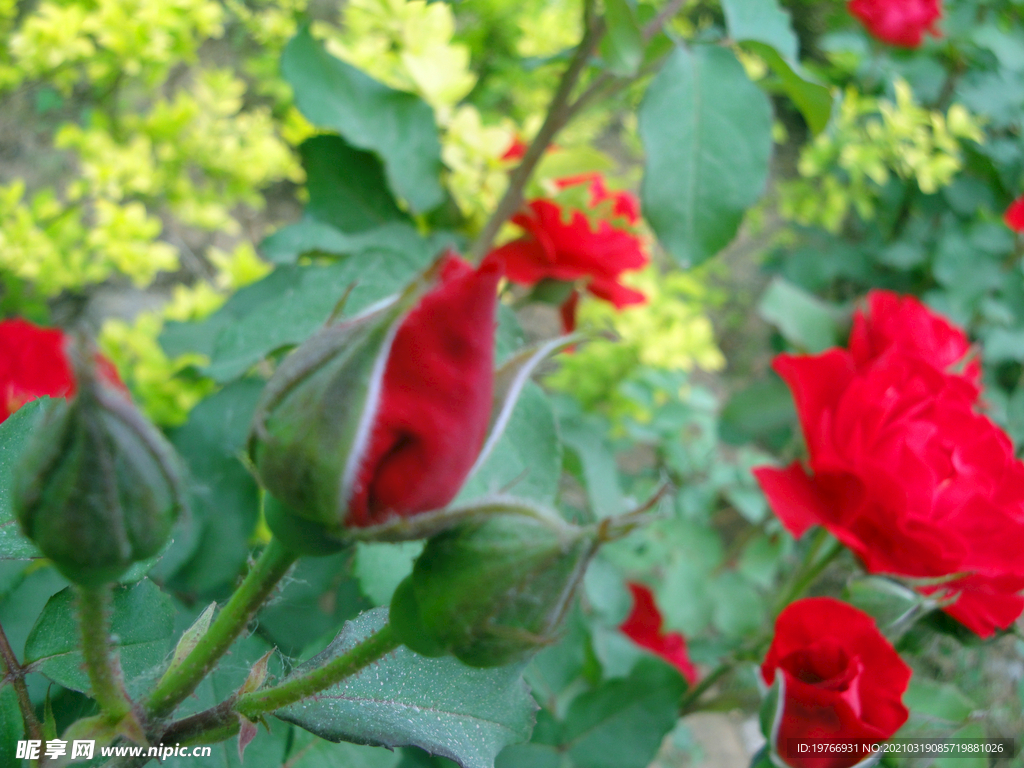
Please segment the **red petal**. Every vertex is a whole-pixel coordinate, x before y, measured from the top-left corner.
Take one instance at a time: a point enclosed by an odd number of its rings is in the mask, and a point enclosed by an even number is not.
[[[495,316],[500,269],[493,261],[475,270],[455,258],[444,266],[440,282],[404,319],[394,339],[385,370],[378,414],[370,444],[350,502],[348,524],[354,526],[377,524],[394,515],[409,515],[445,506],[458,493],[485,439],[492,405]]]
[[[1004,220],[1007,226],[1016,232],[1024,232],[1024,196],[1022,196],[1009,205],[1004,215]]]
[[[685,639],[681,633],[662,633],[663,620],[651,590],[642,584],[628,583],[634,599],[632,611],[620,627],[621,631],[638,645],[657,655],[675,667],[692,686],[698,680],[698,671],[688,656]]]
[[[799,538],[812,525],[823,525],[829,519],[814,481],[806,472],[799,462],[795,462],[784,469],[768,467],[755,468],[753,472],[772,509],[786,528],[794,537]]]

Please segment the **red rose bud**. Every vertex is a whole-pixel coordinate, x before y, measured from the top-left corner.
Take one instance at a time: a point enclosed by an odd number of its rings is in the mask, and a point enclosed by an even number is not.
[[[1007,209],[1004,214],[1004,221],[1009,228],[1015,232],[1020,233],[1024,233],[1024,195],[1014,201]]]
[[[476,269],[450,255],[440,263],[437,283],[424,293],[423,280],[386,305],[351,320],[328,326],[294,351],[271,378],[256,414],[250,438],[250,454],[262,482],[290,513],[338,537],[343,529],[373,526],[443,507],[455,497],[473,467],[485,439],[492,409],[495,315],[500,271],[492,265]]]
[[[61,330],[40,327],[21,319],[0,321],[0,423],[25,403],[41,397],[71,397],[75,395],[76,385],[70,361],[65,353],[66,337]],[[110,384],[123,388],[112,363],[98,355],[95,361],[99,375]]]
[[[795,602],[783,610],[776,621],[775,635],[761,669],[762,679],[771,688],[762,711],[762,726],[769,741],[774,764],[799,768],[851,768],[870,754],[866,749],[859,752],[802,752],[794,742],[821,740],[881,742],[891,737],[909,717],[902,700],[912,672],[876,627],[872,619],[860,610],[832,598],[809,598]]]
[[[563,521],[556,513],[523,506],[521,502],[496,503],[461,524],[430,539],[410,575],[399,586],[391,602],[390,620],[399,639],[414,651],[430,657],[450,653],[472,667],[500,666],[520,661],[557,639],[566,612],[598,542],[598,534],[594,528],[580,528]]]
[[[663,618],[656,604],[652,591],[642,584],[628,583],[634,601],[632,610],[619,629],[636,644],[660,657],[673,666],[680,672],[690,685],[694,685],[698,678],[698,671],[688,656],[685,638],[679,633],[664,633],[663,628]]]
[[[941,0],[849,0],[848,7],[850,13],[859,19],[871,35],[883,42],[896,46],[915,48],[921,45],[924,33],[937,37],[941,36],[935,26],[942,15]]]
[[[15,474],[14,510],[24,532],[69,580],[84,585],[97,585],[115,580],[133,563],[155,555],[164,547],[172,526],[183,508],[178,459],[162,434],[139,413],[123,390],[109,382],[108,377],[92,363],[76,362],[77,395],[71,401],[55,400],[48,405],[23,454]]]
[[[962,332],[918,305],[875,294],[869,297],[870,314],[858,317],[849,350],[836,349],[812,356],[780,355],[773,365],[793,392],[809,456],[807,468],[798,461],[783,469],[762,467],[753,471],[777,516],[795,537],[814,524],[824,526],[857,555],[868,572],[931,579],[962,573],[967,575],[943,586],[921,589],[949,599],[943,610],[983,638],[1009,626],[1024,610],[1024,558],[1024,464],[1016,458],[1011,441],[988,417],[976,411],[977,381],[973,366],[950,367],[968,346]]]

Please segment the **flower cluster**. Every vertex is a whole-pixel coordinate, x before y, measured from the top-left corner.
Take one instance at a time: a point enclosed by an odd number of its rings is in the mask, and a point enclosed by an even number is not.
[[[1024,463],[1016,459],[1010,439],[979,409],[980,369],[964,333],[913,298],[877,290],[868,295],[868,311],[856,313],[848,349],[833,349],[818,355],[779,355],[773,366],[792,389],[809,455],[808,467],[798,461],[783,469],[762,467],[754,471],[776,514],[792,534],[799,537],[810,525],[822,525],[857,555],[868,572],[948,581],[923,591],[943,590],[948,600],[945,611],[983,638],[1009,626],[1024,610],[1024,560]]]
[[[589,293],[620,308],[645,302],[644,294],[621,283],[623,273],[643,268],[649,262],[639,238],[628,229],[639,222],[640,214],[638,201],[631,193],[610,191],[599,174],[585,174],[561,179],[554,183],[560,191],[587,184],[590,213],[608,207],[611,220],[602,219],[594,225],[582,210],[567,210],[552,200],[534,199],[510,220],[527,234],[490,251],[484,262],[502,264],[509,280],[522,286],[533,286],[545,280],[582,283]],[[563,324],[568,332],[575,326],[575,307],[579,297],[578,289],[574,288],[562,306]]]
[[[849,0],[848,7],[851,14],[858,18],[872,35],[883,42],[896,46],[915,48],[921,45],[925,33],[938,37],[939,33],[934,26],[942,16],[941,0]]]

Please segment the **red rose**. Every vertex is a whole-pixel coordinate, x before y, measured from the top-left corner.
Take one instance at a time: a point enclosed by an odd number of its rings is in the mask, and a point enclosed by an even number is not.
[[[1004,217],[1004,221],[1009,228],[1014,231],[1020,233],[1024,233],[1024,195],[1012,202],[1005,212]]]
[[[637,236],[604,220],[593,227],[585,214],[577,209],[567,213],[555,202],[537,199],[529,202],[526,210],[512,217],[512,222],[526,231],[527,235],[492,250],[484,261],[501,263],[509,280],[525,286],[532,286],[545,279],[568,281],[587,280],[586,289],[592,294],[613,304],[618,308],[646,301],[642,293],[622,284],[619,279],[624,272],[641,268],[649,262]],[[610,192],[596,173],[559,180],[556,184],[562,189],[581,184],[590,184],[590,206],[594,208],[609,202],[612,215],[632,225],[639,221],[639,207],[635,198],[627,192]]]
[[[934,24],[942,17],[941,0],[849,0],[848,7],[850,13],[857,17],[875,38],[892,45],[913,48],[920,46],[925,32],[938,38],[939,34]]]
[[[901,699],[911,678],[911,671],[865,613],[836,599],[822,597],[799,600],[785,608],[776,619],[774,638],[761,668],[762,679],[770,687],[778,681],[779,698],[770,736],[771,749],[785,764],[798,768],[849,768],[867,756],[867,752],[799,757],[788,740],[826,740],[831,739],[877,741],[889,739],[909,717]]]
[[[440,283],[420,300],[399,327],[386,362],[378,409],[369,446],[362,459],[350,502],[347,524],[356,527],[378,523],[392,514],[405,515],[444,507],[459,491],[475,462],[486,437],[492,407],[497,286],[501,273],[497,266],[488,265],[476,270],[460,259],[449,257],[443,266]]]
[[[40,327],[21,319],[0,321],[0,423],[25,403],[41,397],[72,397],[76,393],[75,381],[70,362],[65,353],[66,337],[60,330]],[[107,381],[123,389],[115,369],[107,359],[98,356],[96,362],[100,373]]]
[[[664,633],[662,629],[663,620],[650,589],[642,584],[628,583],[634,602],[631,612],[619,629],[636,644],[660,657],[675,667],[692,686],[697,682],[698,674],[696,667],[688,658],[685,638],[679,633]]]
[[[1019,554],[1024,548],[1024,465],[1016,459],[1010,440],[994,423],[974,410],[973,385],[943,367],[958,347],[941,331],[931,338],[913,323],[920,336],[871,347],[899,323],[873,325],[874,317],[864,317],[850,350],[831,350],[816,356],[779,355],[773,366],[792,389],[809,454],[810,473],[798,461],[784,469],[761,467],[754,471],[776,514],[792,534],[799,537],[810,525],[823,525],[856,554],[869,572],[920,577],[938,577],[963,572],[971,574],[946,588],[961,594],[945,611],[983,637],[1009,625],[1024,609],[1024,561]],[[886,304],[873,295],[868,306]]]

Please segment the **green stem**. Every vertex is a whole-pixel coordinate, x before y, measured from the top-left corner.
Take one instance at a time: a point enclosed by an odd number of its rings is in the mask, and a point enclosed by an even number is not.
[[[247,625],[257,611],[298,557],[296,553],[272,538],[246,577],[211,625],[186,658],[162,679],[147,701],[146,710],[150,717],[157,718],[167,715],[194,690]]]
[[[106,719],[113,724],[122,720],[131,710],[131,704],[122,686],[119,667],[111,652],[109,623],[110,601],[110,585],[103,585],[98,587],[78,586],[78,608],[83,657],[90,681],[93,695]]]
[[[794,572],[787,585],[781,592],[775,603],[773,614],[777,616],[785,607],[803,594],[824,570],[843,550],[843,544],[834,538],[829,541],[830,537],[826,529],[822,528],[817,531],[815,540],[800,566]]]
[[[684,696],[680,704],[679,711],[681,716],[687,714],[694,705],[698,703],[699,698],[721,678],[733,670],[736,663],[734,659],[728,659],[721,663],[693,687],[689,689]]]
[[[382,628],[324,666],[291,678],[276,686],[244,695],[239,698],[234,707],[237,712],[254,721],[261,715],[284,707],[320,692],[355,673],[399,647],[401,643],[394,634],[389,624],[385,624]]]

